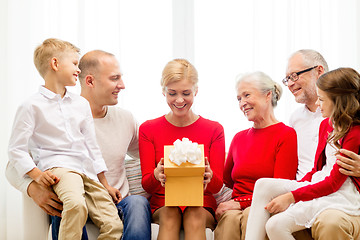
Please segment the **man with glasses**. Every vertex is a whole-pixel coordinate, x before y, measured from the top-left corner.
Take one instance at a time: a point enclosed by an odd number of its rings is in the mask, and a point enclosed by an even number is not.
[[[295,130],[297,134],[298,144],[298,157],[299,159],[298,170],[296,178],[299,180],[308,172],[313,168],[320,124],[323,119],[320,111],[315,104],[317,100],[316,85],[317,79],[324,73],[328,71],[328,67],[327,63],[321,54],[313,50],[307,49],[303,49],[292,54],[289,59],[286,71],[286,76],[282,81],[288,88],[295,97],[296,102],[304,104],[292,114],[290,118],[290,124]],[[320,214],[314,223],[311,229],[311,234],[314,239],[326,240],[351,239],[360,239],[360,217],[351,216],[341,211],[329,209]],[[357,177],[360,177],[360,156],[354,153],[346,153],[353,159],[341,158],[340,166],[348,168],[341,170],[344,174]],[[296,239],[310,239],[310,234],[305,231],[295,233]]]

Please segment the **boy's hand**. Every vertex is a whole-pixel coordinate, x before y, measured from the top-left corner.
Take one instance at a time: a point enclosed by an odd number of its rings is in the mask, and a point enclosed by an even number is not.
[[[281,195],[275,198],[266,205],[265,209],[268,210],[269,213],[277,213],[285,211],[290,205],[291,203],[295,203],[295,200],[292,193],[290,192],[287,193],[282,195]]]
[[[40,185],[44,187],[49,187],[53,185],[58,183],[60,179],[56,176],[50,171],[48,170],[44,172],[37,168],[35,168],[33,169],[27,173],[32,179]]]
[[[117,204],[122,200],[122,196],[119,190],[118,189],[111,186],[108,186],[106,187],[115,204]]]
[[[116,188],[113,187],[109,185],[105,176],[104,172],[102,172],[97,174],[98,178],[101,183],[108,191],[108,192],[112,198],[115,204],[118,204],[122,199],[122,197],[120,191]]]

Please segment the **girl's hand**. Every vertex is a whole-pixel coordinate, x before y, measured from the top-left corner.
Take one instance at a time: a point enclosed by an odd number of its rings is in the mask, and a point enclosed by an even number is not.
[[[295,200],[292,193],[290,192],[287,193],[282,195],[281,195],[275,198],[266,205],[265,208],[270,213],[277,213],[285,211],[290,205],[290,204],[295,203]]]
[[[210,182],[213,176],[213,171],[211,170],[209,162],[207,157],[205,157],[205,164],[204,181],[204,190],[206,190],[207,186]]]
[[[157,165],[157,166],[154,170],[154,175],[155,179],[159,181],[160,182],[162,187],[166,186],[165,185],[166,179],[166,175],[164,173],[164,160],[162,157],[160,161]]]

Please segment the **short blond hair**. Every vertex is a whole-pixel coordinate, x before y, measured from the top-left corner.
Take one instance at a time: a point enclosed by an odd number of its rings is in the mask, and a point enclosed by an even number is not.
[[[179,81],[185,79],[189,81],[194,85],[195,89],[197,89],[198,78],[198,74],[196,69],[195,68],[188,60],[184,59],[175,59],[171,61],[167,63],[167,64],[164,68],[162,73],[161,84],[163,92],[165,92],[165,89],[168,84]]]
[[[34,63],[39,73],[43,78],[49,69],[49,62],[54,56],[60,57],[63,52],[68,51],[72,51],[77,53],[80,54],[80,49],[74,45],[69,42],[54,38],[51,38],[44,40],[42,44],[41,44],[35,49],[34,54]]]

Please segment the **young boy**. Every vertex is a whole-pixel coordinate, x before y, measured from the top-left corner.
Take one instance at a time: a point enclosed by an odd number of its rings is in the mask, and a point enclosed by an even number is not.
[[[92,115],[88,101],[80,96],[68,92],[65,86],[74,86],[80,71],[78,67],[79,59],[79,49],[68,42],[56,39],[48,39],[35,49],[34,56],[34,62],[37,69],[45,81],[45,85],[40,87],[39,92],[22,104],[17,111],[9,144],[9,161],[13,161],[16,169],[21,176],[27,175],[42,186],[48,187],[52,186],[55,192],[63,203],[62,219],[59,234],[59,239],[81,239],[82,229],[86,222],[88,214],[93,221],[100,229],[99,239],[121,239],[123,226],[113,201],[118,204],[120,195],[119,190],[108,185],[104,173],[107,169],[96,141]]]

